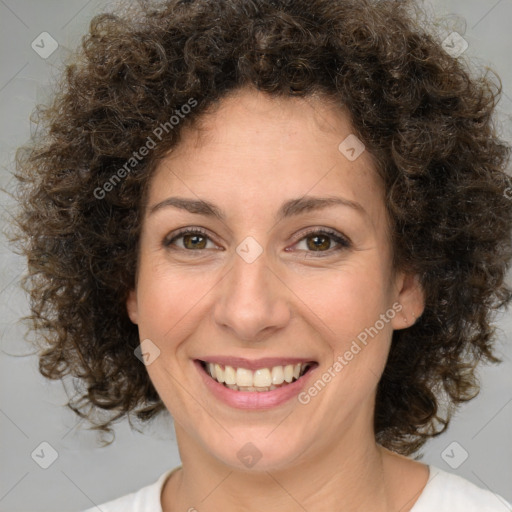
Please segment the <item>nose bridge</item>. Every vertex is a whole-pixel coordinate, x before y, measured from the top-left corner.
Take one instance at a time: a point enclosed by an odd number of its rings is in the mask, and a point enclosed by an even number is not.
[[[218,325],[231,330],[234,337],[248,341],[255,341],[261,337],[260,333],[264,331],[268,333],[284,326],[290,317],[287,304],[285,288],[279,279],[275,276],[266,253],[258,242],[253,237],[249,237],[239,244],[233,257],[233,264],[219,289],[220,296],[215,305],[215,319]]]

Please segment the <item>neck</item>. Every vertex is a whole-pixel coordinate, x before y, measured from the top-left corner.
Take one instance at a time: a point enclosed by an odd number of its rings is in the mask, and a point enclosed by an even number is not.
[[[391,453],[376,444],[373,437],[365,443],[360,437],[356,443],[353,437],[345,437],[337,445],[321,451],[316,451],[315,457],[307,456],[285,468],[273,470],[242,470],[226,465],[203,450],[180,426],[176,424],[176,431],[183,469],[177,473],[174,481],[165,487],[162,496],[163,512],[172,512],[180,510],[207,512],[222,510],[229,512],[242,510],[248,512],[264,510],[279,510],[283,512],[295,512],[299,510],[319,510],[329,510],[386,512],[390,510],[409,511],[413,501],[404,499],[399,487],[405,484],[395,477],[399,474],[404,475],[405,466],[409,464],[416,473],[415,482],[420,491],[429,473],[423,466],[421,478],[418,472],[419,464]]]

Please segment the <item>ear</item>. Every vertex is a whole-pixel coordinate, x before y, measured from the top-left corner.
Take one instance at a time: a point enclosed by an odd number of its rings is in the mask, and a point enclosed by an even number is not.
[[[126,302],[126,308],[130,319],[134,324],[138,324],[138,316],[137,293],[133,288],[129,293]]]
[[[396,289],[395,300],[401,305],[401,309],[397,309],[399,312],[393,319],[391,323],[394,330],[403,329],[412,326],[423,313],[425,306],[425,302],[424,291],[417,275],[404,273],[403,272],[398,274],[396,281]]]

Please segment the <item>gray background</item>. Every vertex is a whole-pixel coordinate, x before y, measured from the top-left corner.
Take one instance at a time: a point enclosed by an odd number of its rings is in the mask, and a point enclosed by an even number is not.
[[[36,356],[29,353],[30,348],[23,340],[25,329],[18,319],[28,312],[26,299],[17,284],[24,271],[24,262],[10,251],[5,238],[0,238],[0,341],[0,512],[78,511],[128,493],[155,481],[162,472],[180,463],[171,419],[163,418],[147,428],[145,435],[132,431],[126,421],[117,424],[115,443],[107,448],[97,447],[95,434],[80,427],[74,414],[63,406],[68,400],[60,382],[48,382],[38,373]],[[35,104],[47,100],[49,89],[70,49],[76,47],[92,16],[114,3],[106,0],[0,0],[0,53],[1,57],[0,100],[1,113],[0,128],[1,161],[0,186],[9,190],[13,187],[12,166],[15,149],[30,136],[29,116]],[[505,362],[501,365],[481,368],[482,391],[479,397],[462,408],[447,432],[425,445],[423,461],[460,475],[512,501],[512,316],[509,311],[498,318],[499,352]],[[443,39],[453,30],[462,35],[470,45],[461,58],[471,57],[478,66],[490,65],[502,77],[504,92],[499,108],[499,129],[504,139],[512,144],[512,34],[509,26],[512,15],[512,0],[433,0],[425,4],[433,15],[449,14],[449,26],[439,24],[439,36]],[[42,32],[48,32],[60,45],[47,59],[41,58],[30,45]],[[57,452],[57,458],[46,470],[39,466],[30,455],[35,451],[47,458],[50,450],[38,448],[41,442],[48,442]],[[0,198],[2,227],[8,225],[13,202],[3,193]],[[469,457],[461,463],[466,451]]]

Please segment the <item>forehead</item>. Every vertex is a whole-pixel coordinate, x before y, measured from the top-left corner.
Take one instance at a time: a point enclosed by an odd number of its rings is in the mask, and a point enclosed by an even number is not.
[[[365,150],[355,159],[346,158],[354,153],[346,153],[346,139],[359,152],[364,146],[354,135],[348,111],[328,99],[320,97],[273,97],[253,89],[243,89],[225,98],[209,113],[203,116],[198,124],[183,131],[181,141],[158,166],[152,180],[148,204],[160,201],[170,194],[196,198],[200,197],[248,211],[254,204],[276,210],[285,198],[315,195],[342,194],[346,199],[366,203],[366,208],[376,215],[382,215],[382,187],[371,155]]]

